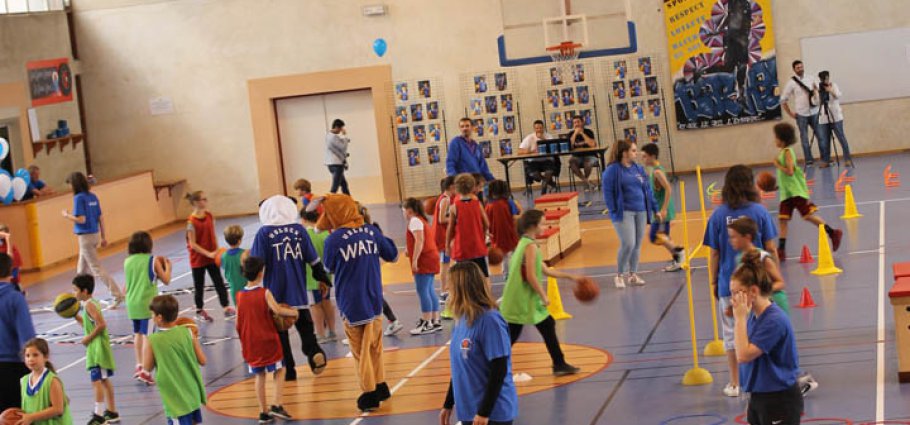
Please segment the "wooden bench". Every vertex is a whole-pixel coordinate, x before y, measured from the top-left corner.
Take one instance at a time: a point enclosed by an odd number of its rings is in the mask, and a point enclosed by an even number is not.
[[[581,240],[578,201],[578,192],[567,192],[563,193],[553,193],[541,196],[535,199],[535,207],[544,212],[543,229],[558,229],[558,244],[559,258],[564,258],[568,253],[581,245]]]
[[[176,179],[174,180],[168,180],[158,181],[154,182],[153,186],[155,191],[156,200],[159,200],[160,194],[161,191],[166,189],[168,193],[168,196],[173,196],[172,192],[174,188],[182,184],[186,184],[186,179]]]
[[[559,246],[559,233],[560,229],[557,227],[550,227],[552,228],[543,229],[536,237],[536,241],[541,252],[542,257],[544,261],[548,266],[552,266],[555,260],[559,258],[561,253]]]

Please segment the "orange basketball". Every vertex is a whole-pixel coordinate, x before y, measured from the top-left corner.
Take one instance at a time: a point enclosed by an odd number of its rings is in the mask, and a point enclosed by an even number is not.
[[[773,192],[777,190],[777,184],[775,176],[771,172],[766,171],[759,173],[759,174],[756,180],[756,184],[762,191],[767,192]]]
[[[583,277],[577,281],[573,289],[574,294],[577,300],[583,303],[591,303],[599,296],[600,290],[596,283],[590,277]]]
[[[275,313],[272,314],[276,328],[279,332],[288,330],[293,327],[296,321],[296,317],[284,316]],[[279,306],[285,308],[291,308],[288,304],[280,303]]]
[[[0,413],[0,425],[14,425],[20,421],[23,417],[23,410],[16,408],[9,408]]]
[[[501,248],[494,246],[489,249],[488,254],[488,258],[489,264],[494,266],[502,264],[504,258],[504,254]]]
[[[215,263],[219,268],[221,267],[222,259],[223,254],[225,253],[227,249],[223,247],[220,247],[215,251],[215,255],[214,259]]]
[[[428,197],[430,198],[425,199],[423,203],[424,213],[425,215],[429,216],[433,216],[435,213],[435,203],[436,199],[432,197]]]
[[[174,323],[178,326],[184,326],[190,330],[194,337],[198,339],[199,335],[199,331],[198,326],[194,320],[190,318],[184,317],[178,317]]]

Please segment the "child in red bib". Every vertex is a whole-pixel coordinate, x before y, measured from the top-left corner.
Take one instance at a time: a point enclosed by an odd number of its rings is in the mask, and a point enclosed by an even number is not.
[[[515,217],[522,212],[515,203],[511,202],[509,189],[506,182],[499,180],[495,180],[489,184],[489,199],[485,209],[488,217],[492,246],[501,249],[504,255],[503,266],[503,276],[507,275],[509,259],[518,244],[519,238],[516,228]]]
[[[224,312],[225,318],[232,318],[236,313],[235,309],[229,305],[228,292],[220,270],[214,260],[218,248],[215,232],[214,217],[207,209],[207,199],[203,191],[195,191],[185,196],[194,209],[187,221],[186,234],[187,245],[194,284],[194,297],[197,319],[212,322],[213,318],[205,311],[203,303],[205,273],[209,274]]]
[[[455,186],[459,196],[454,200],[449,210],[449,216],[450,224],[447,230],[446,250],[456,262],[473,262],[478,265],[489,282],[489,273],[486,258],[488,252],[485,241],[489,226],[488,219],[482,208],[480,201],[473,194],[476,183],[475,178],[469,174],[461,174],[455,177]]]

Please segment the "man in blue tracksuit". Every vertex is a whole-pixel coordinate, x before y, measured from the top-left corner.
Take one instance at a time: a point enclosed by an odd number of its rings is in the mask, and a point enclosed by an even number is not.
[[[6,254],[0,253],[0,412],[12,407],[18,408],[21,404],[19,383],[20,378],[29,372],[22,360],[21,354],[23,345],[27,341],[35,336],[35,332],[27,303],[23,294],[17,290],[13,284],[9,283],[12,266],[12,258]]]
[[[459,122],[459,127],[461,134],[450,141],[448,148],[446,167],[446,172],[447,176],[453,176],[463,173],[478,173],[482,175],[487,182],[493,181],[495,178],[490,171],[482,150],[476,141],[471,138],[473,131],[473,122],[468,118],[462,118]]]

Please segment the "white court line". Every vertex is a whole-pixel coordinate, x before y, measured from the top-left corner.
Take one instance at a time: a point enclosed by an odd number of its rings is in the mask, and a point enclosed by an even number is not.
[[[390,393],[394,395],[398,390],[402,387],[412,378],[445,351],[452,341],[450,339],[446,344],[441,347],[411,371],[390,390]],[[360,414],[360,416],[352,421],[349,425],[357,425],[361,423],[363,419],[369,416],[370,412],[365,412]]]
[[[880,208],[879,251],[878,295],[877,328],[877,341],[876,345],[877,353],[876,394],[876,422],[881,424],[884,420],[884,373],[885,363],[884,352],[885,344],[884,285],[885,263],[885,201],[880,202]]]

